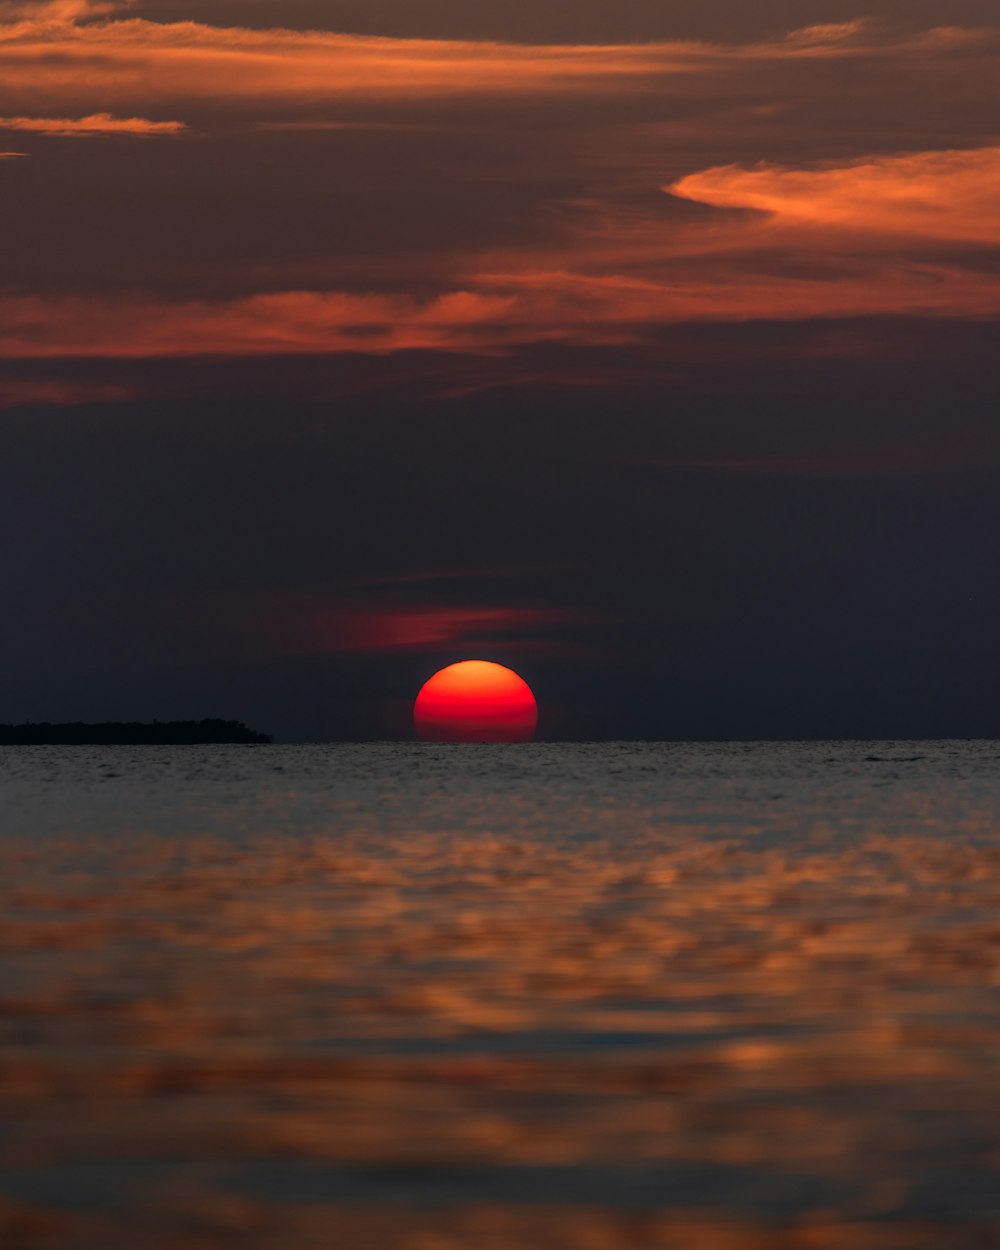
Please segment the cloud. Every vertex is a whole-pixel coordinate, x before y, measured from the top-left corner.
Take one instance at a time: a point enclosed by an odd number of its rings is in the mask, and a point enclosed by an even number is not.
[[[490,604],[439,603],[373,600],[290,594],[204,594],[175,607],[199,633],[224,641],[241,638],[249,651],[257,655],[352,655],[390,653],[418,653],[471,644],[486,646],[502,644],[507,649],[542,651],[552,633],[585,621],[585,615],[566,609]]]
[[[72,26],[78,22],[110,14],[129,6],[134,0],[122,0],[116,3],[111,0],[3,0],[0,4],[0,19],[7,21],[22,21],[36,26],[61,25]]]
[[[21,158],[28,156],[28,153],[17,151],[0,151],[0,160],[9,160]]]
[[[685,322],[771,320],[897,314],[974,317],[1000,315],[1000,288],[995,279],[938,267],[879,268],[849,277],[773,277],[748,283],[718,273],[672,285],[554,273],[493,276],[494,291],[456,291],[422,302],[407,296],[357,295],[347,292],[283,292],[233,300],[178,302],[123,296],[117,299],[14,297],[0,300],[0,356],[7,359],[250,356],[345,353],[377,355],[406,351],[489,353],[534,343],[559,342],[610,346],[643,341],[658,327]]]
[[[360,295],[348,292],[293,291],[259,295],[233,300],[173,302],[132,296],[102,299],[82,297],[15,297],[0,300],[0,356],[30,358],[57,356],[102,357],[156,357],[222,355],[266,355],[335,352],[381,353],[409,349],[450,349],[464,342],[483,347],[495,337],[495,329],[484,334],[485,327],[502,325],[515,302],[512,298],[458,291],[422,302],[405,295]]]
[[[781,228],[803,227],[836,232],[842,245],[850,243],[849,236],[867,236],[873,240],[932,240],[1000,244],[1000,147],[865,158],[845,165],[814,169],[785,169],[774,166],[714,168],[686,176],[665,189],[674,196],[722,208],[751,209],[769,216]]]
[[[22,131],[59,136],[84,136],[114,134],[142,136],[177,134],[186,128],[184,123],[177,121],[163,121],[157,122],[137,117],[116,117],[108,113],[96,113],[79,118],[0,117],[0,130]]]
[[[207,137],[186,165],[182,188],[227,211],[193,216],[181,266],[133,243],[131,224],[113,239],[94,216],[72,228],[102,241],[107,255],[67,289],[82,291],[98,272],[101,294],[0,292],[0,355],[8,358],[229,356],[426,351],[500,354],[537,342],[615,346],[646,342],[676,324],[885,316],[977,318],[1000,314],[994,250],[1000,243],[1000,146],[969,135],[964,115],[993,116],[1000,30],[939,28],[911,35],[863,21],[822,25],[743,45],[682,41],[587,46],[380,38],[315,31],[245,29],[109,16],[111,6],[71,2],[0,7],[0,127],[49,135],[176,135],[186,124],[147,117],[184,115]],[[405,167],[420,200],[381,210],[395,193],[393,155],[425,143],[431,163]],[[258,203],[268,242],[237,257],[218,225],[231,208],[235,238]],[[278,204],[245,153],[256,143],[290,175],[288,196]],[[465,136],[459,157],[431,134],[443,116],[484,136],[480,155]],[[345,162],[340,185],[313,178],[315,154],[329,144]],[[219,187],[202,163],[215,151],[229,153],[239,183]],[[497,228],[516,243],[501,247],[491,239],[500,187],[517,197]],[[845,152],[876,124],[886,140],[883,153]],[[452,223],[465,210],[483,229],[459,245]],[[312,245],[300,244],[287,204],[295,203]],[[153,244],[160,201],[143,202]],[[931,150],[927,127],[949,127],[948,139]],[[180,298],[169,291],[195,292],[210,282],[211,298]],[[955,106],[920,108],[922,94]],[[331,222],[318,209],[329,195]]]
[[[301,631],[298,652],[373,653],[391,651],[415,652],[474,642],[486,644],[551,629],[568,623],[564,614],[552,609],[521,608],[500,606],[432,606],[408,604],[404,605],[350,606],[324,610],[300,617],[297,623]]]
[[[211,26],[193,22],[157,23],[138,18],[92,21],[115,6],[66,2],[6,10],[12,20],[0,27],[0,77],[7,90],[49,100],[100,101],[101,106],[168,100],[242,100],[256,110],[276,101],[299,102],[426,99],[455,97],[641,95],[665,80],[678,90],[684,77],[715,80],[749,73],[772,76],[778,66],[800,66],[806,75],[815,62],[845,60],[885,63],[886,58],[954,57],[996,48],[998,32],[941,28],[913,37],[861,22],[809,27],[782,38],[742,45],[678,41],[599,45],[549,45],[354,36],[325,31],[267,30]]]
[[[209,27],[190,22],[166,25],[136,19],[82,26],[22,23],[0,31],[0,69],[8,90],[20,89],[48,99],[110,98],[117,102],[188,98],[241,99],[259,107],[267,101],[321,101],[423,98],[433,96],[573,93],[607,86],[639,91],[643,77],[696,70],[706,54],[693,47],[667,45],[613,48],[544,47],[350,36],[326,32],[266,31]]]
[[[807,168],[726,165],[688,175],[664,187],[669,196],[715,210],[682,221],[598,204],[554,246],[498,253],[470,284],[473,289],[511,297],[521,327],[546,325],[551,337],[561,324],[566,338],[599,343],[642,338],[645,332],[678,322],[780,320],[882,316],[983,318],[1000,313],[1000,292],[995,251],[1000,244],[1000,146],[877,156]]]
[[[137,397],[138,392],[135,388],[117,383],[93,382],[82,380],[70,380],[66,381],[34,378],[16,378],[12,379],[0,379],[0,409],[5,409],[26,406],[44,406],[65,407],[89,404],[120,402]]]
[[[433,294],[306,290],[263,293],[225,299],[174,302],[143,295],[0,298],[0,355],[12,358],[319,354],[332,353],[381,354],[411,350],[485,353],[546,341],[609,345],[640,342],[661,327],[685,322],[775,320],[892,315],[977,318],[1000,315],[1000,280],[982,260],[982,247],[1000,244],[1000,147],[878,158],[823,169],[719,168],[681,179],[667,190],[727,211],[671,230],[656,220],[621,223],[604,215],[553,255],[524,249],[493,258],[504,264],[464,275],[459,286]]]

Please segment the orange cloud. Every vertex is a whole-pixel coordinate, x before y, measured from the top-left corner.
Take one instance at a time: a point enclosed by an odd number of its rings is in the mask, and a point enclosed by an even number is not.
[[[809,165],[792,156],[782,165],[731,163],[745,148],[724,139],[734,117],[756,137],[777,135],[795,151],[814,131],[792,118],[789,101],[826,110],[842,93],[835,63],[849,60],[866,107],[917,78],[942,88],[961,74],[975,82],[978,103],[994,98],[999,29],[940,29],[904,36],[863,21],[809,27],[782,38],[740,46],[677,41],[615,46],[567,46],[359,37],[320,31],[260,30],[107,18],[113,5],[61,0],[44,4],[0,4],[0,103],[8,129],[58,135],[176,135],[185,123],[146,120],[154,105],[175,113],[221,106],[259,138],[261,128],[375,127],[419,126],[412,103],[566,98],[581,138],[566,147],[574,187],[592,186],[588,199],[538,202],[541,242],[457,254],[449,238],[397,250],[381,247],[377,224],[356,255],[320,242],[316,256],[249,259],[239,274],[213,272],[213,289],[236,294],[187,300],[134,291],[93,296],[0,294],[0,357],[19,358],[385,353],[418,350],[488,353],[540,342],[618,344],[640,341],[663,326],[686,322],[900,315],[985,318],[1000,313],[1000,287],[981,251],[1000,244],[1000,146],[986,146],[907,153],[916,122],[896,119],[890,154]],[[655,112],[664,100],[699,103],[676,121],[605,123],[606,103],[627,99]],[[538,174],[539,150],[519,131],[511,167],[524,184]],[[395,105],[372,118],[336,117],[339,105]],[[650,193],[663,185],[674,201],[658,210]],[[32,116],[19,113],[30,91]],[[507,175],[491,167],[481,181]]]
[[[301,291],[249,296],[241,299],[176,303],[129,296],[113,299],[17,297],[0,300],[0,356],[28,358],[59,356],[98,357],[150,357],[341,352],[380,353],[410,349],[448,349],[466,343],[474,347],[485,346],[496,337],[496,331],[515,311],[515,298],[460,291],[422,302],[406,296]]]
[[[216,28],[189,22],[168,25],[133,19],[85,25],[52,24],[48,21],[25,22],[0,30],[0,69],[7,87],[32,91],[36,96],[78,99],[97,94],[118,101],[191,96],[238,97],[257,102],[278,97],[309,101],[464,94],[489,95],[523,90],[561,92],[622,80],[635,91],[639,76],[695,68],[705,55],[696,45],[662,45],[627,47],[552,47],[349,36],[329,32]]]
[[[660,326],[688,322],[905,315],[981,318],[1000,314],[1000,283],[978,253],[1000,240],[1000,147],[963,152],[930,152],[807,170],[719,168],[681,179],[667,190],[732,212],[669,228],[662,220],[633,220],[600,213],[596,223],[575,232],[562,248],[546,252],[523,249],[489,257],[481,269],[455,276],[451,288],[420,298],[403,292],[371,293],[342,290],[279,291],[224,299],[175,302],[148,296],[0,297],[0,355],[10,358],[318,354],[342,352],[376,354],[413,350],[491,352],[537,342],[616,344],[638,341]]]
[[[918,36],[898,36],[862,22],[809,27],[782,38],[743,46],[680,41],[614,45],[533,45],[356,36],[320,31],[219,28],[193,22],[159,23],[136,18],[100,21],[89,20],[116,7],[64,0],[54,4],[7,8],[8,23],[0,27],[0,78],[6,90],[40,99],[122,105],[155,100],[243,100],[258,108],[265,101],[326,101],[532,94],[644,93],[657,80],[710,76],[731,75],[740,67],[756,67],[770,75],[774,67],[826,60],[960,54],[996,48],[998,32],[941,28]]]
[[[807,170],[785,169],[773,166],[715,168],[686,176],[665,189],[672,195],[717,207],[756,210],[769,216],[779,227],[808,227],[836,231],[842,244],[846,235],[870,235],[879,240],[924,240],[1000,244],[1000,147],[982,149],[927,152],[901,156],[867,158],[846,165]]]
[[[137,117],[116,117],[108,113],[96,113],[80,118],[0,117],[0,130],[24,131],[59,136],[84,136],[110,134],[121,134],[141,136],[175,134],[187,128],[184,123],[177,121],[156,122]]]
[[[656,326],[690,321],[776,319],[910,313],[939,316],[985,316],[1000,313],[1000,289],[993,279],[931,266],[877,270],[845,278],[772,277],[744,283],[717,273],[671,285],[556,273],[494,275],[495,292],[458,291],[421,303],[406,296],[367,296],[341,292],[286,292],[226,301],[183,303],[137,299],[15,298],[0,300],[0,357],[11,359],[77,358],[142,358],[344,353],[376,355],[409,350],[489,352],[531,343],[558,341],[610,345],[637,341]]]
[[[678,321],[788,319],[898,315],[942,317],[990,317],[1000,312],[1000,282],[982,250],[1000,245],[1000,147],[877,157],[808,169],[724,166],[689,175],[664,188],[670,195],[726,211],[678,222],[606,209],[600,205],[555,248],[497,254],[469,285],[514,298],[525,324],[562,325],[566,337],[604,343]]]
[[[61,25],[72,25],[78,21],[109,14],[129,5],[133,0],[123,0],[117,3],[106,0],[3,0],[0,4],[0,19],[19,20],[34,26]]]

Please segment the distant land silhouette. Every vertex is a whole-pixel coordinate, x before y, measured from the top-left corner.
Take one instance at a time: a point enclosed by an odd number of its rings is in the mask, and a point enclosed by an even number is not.
[[[0,725],[0,746],[24,745],[138,745],[225,744],[268,744],[273,741],[269,736],[255,732],[240,722],[217,719],[204,719],[199,721],[136,723],[110,722],[97,724],[75,723],[54,724],[46,722],[16,725]]]

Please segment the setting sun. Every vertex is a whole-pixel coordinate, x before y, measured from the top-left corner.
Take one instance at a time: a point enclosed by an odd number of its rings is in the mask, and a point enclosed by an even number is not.
[[[510,669],[495,663],[474,660],[454,664],[436,673],[421,689],[414,706],[414,720],[418,736],[426,741],[511,743],[532,741],[536,731],[538,715],[535,697],[526,682]]]

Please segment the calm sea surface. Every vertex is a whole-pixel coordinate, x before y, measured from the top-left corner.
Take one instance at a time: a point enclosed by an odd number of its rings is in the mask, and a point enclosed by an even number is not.
[[[717,745],[377,746],[0,750],[0,1245],[6,1250],[926,1250],[995,1250],[1000,1236],[1000,742]]]

